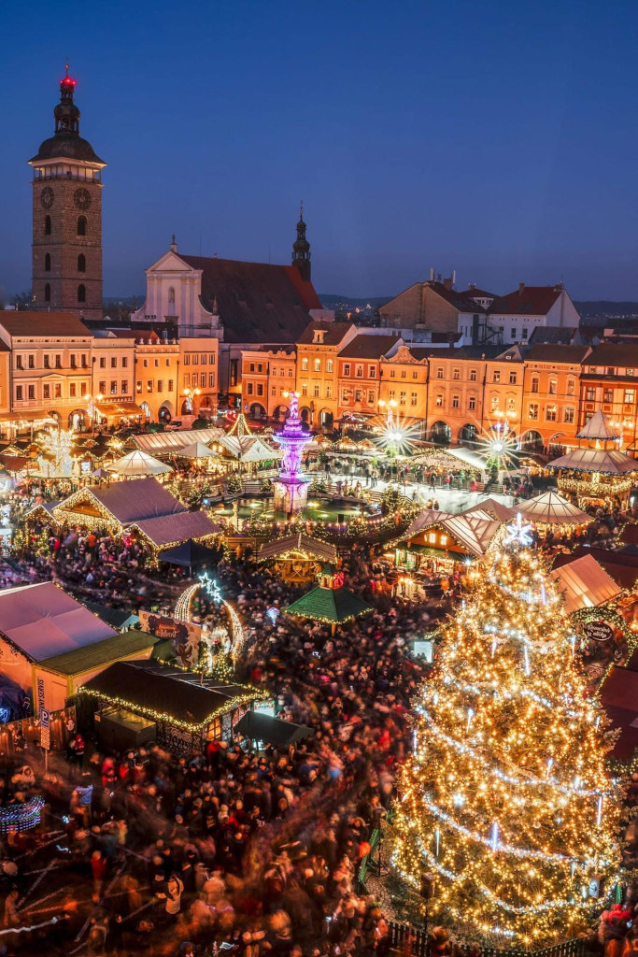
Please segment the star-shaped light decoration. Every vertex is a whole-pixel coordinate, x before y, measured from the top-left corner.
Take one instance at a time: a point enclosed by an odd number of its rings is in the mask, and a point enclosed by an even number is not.
[[[221,591],[216,580],[212,579],[207,573],[203,573],[197,578],[201,587],[212,600],[213,602],[218,603],[221,601]]]
[[[517,544],[523,547],[528,547],[533,543],[532,529],[532,525],[528,523],[524,524],[521,513],[519,511],[514,522],[506,528],[506,536],[503,543],[507,545]]]

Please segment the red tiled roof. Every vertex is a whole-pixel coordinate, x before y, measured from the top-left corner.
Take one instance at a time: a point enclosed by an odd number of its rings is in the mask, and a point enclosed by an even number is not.
[[[0,314],[0,325],[12,336],[34,336],[38,337],[73,336],[91,337],[92,333],[88,329],[74,314],[65,312],[22,311],[5,311]]]
[[[340,322],[321,320],[315,320],[310,323],[297,339],[297,344],[312,344],[314,339],[314,334],[315,330],[323,330],[324,333],[322,345],[338,345],[354,324],[350,322]]]
[[[388,335],[358,335],[339,352],[340,358],[349,358],[378,359],[385,355],[396,343],[399,337]]]
[[[582,362],[589,351],[589,346],[581,345],[567,345],[542,343],[532,345],[526,355],[527,362],[548,362],[557,363],[580,364]]]
[[[561,286],[524,286],[511,293],[496,299],[489,308],[489,314],[546,315],[563,291]]]
[[[258,343],[262,342],[285,343],[296,342],[307,325],[310,310],[323,308],[311,282],[303,281],[297,267],[181,255],[180,258],[194,269],[202,270],[202,303],[209,311],[215,298],[224,330],[224,339],[228,342]]]

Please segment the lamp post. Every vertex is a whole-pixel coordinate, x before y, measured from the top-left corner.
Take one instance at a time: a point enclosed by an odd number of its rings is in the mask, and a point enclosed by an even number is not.
[[[94,432],[96,429],[98,411],[97,403],[99,403],[104,399],[104,395],[102,393],[98,393],[94,398],[89,394],[87,397],[87,413],[90,417],[92,429]]]
[[[192,389],[188,388],[184,389],[183,393],[193,412],[190,414],[194,414],[196,411],[194,403],[194,399],[202,393],[199,387],[196,387]]]

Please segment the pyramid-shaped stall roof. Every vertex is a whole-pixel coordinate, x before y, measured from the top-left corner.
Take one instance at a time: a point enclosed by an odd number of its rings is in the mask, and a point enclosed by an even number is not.
[[[602,410],[598,410],[591,418],[577,435],[577,438],[582,439],[605,441],[612,441],[617,440],[621,437],[619,432],[612,427],[606,415]]]
[[[285,609],[288,614],[317,621],[328,622],[333,624],[340,623],[353,619],[372,610],[371,606],[344,587],[336,589],[321,586],[317,586]]]

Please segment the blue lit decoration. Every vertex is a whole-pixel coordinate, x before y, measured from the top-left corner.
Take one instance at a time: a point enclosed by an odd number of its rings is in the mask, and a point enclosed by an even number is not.
[[[38,826],[41,820],[41,812],[45,802],[42,797],[38,796],[22,804],[0,807],[0,833],[7,833],[11,831],[23,831],[31,829]]]
[[[278,618],[280,613],[279,609],[273,606],[268,609],[266,613],[267,617],[268,617],[274,626]]]
[[[5,724],[9,722],[11,718],[11,710],[9,707],[2,705],[0,708],[0,724]]]

